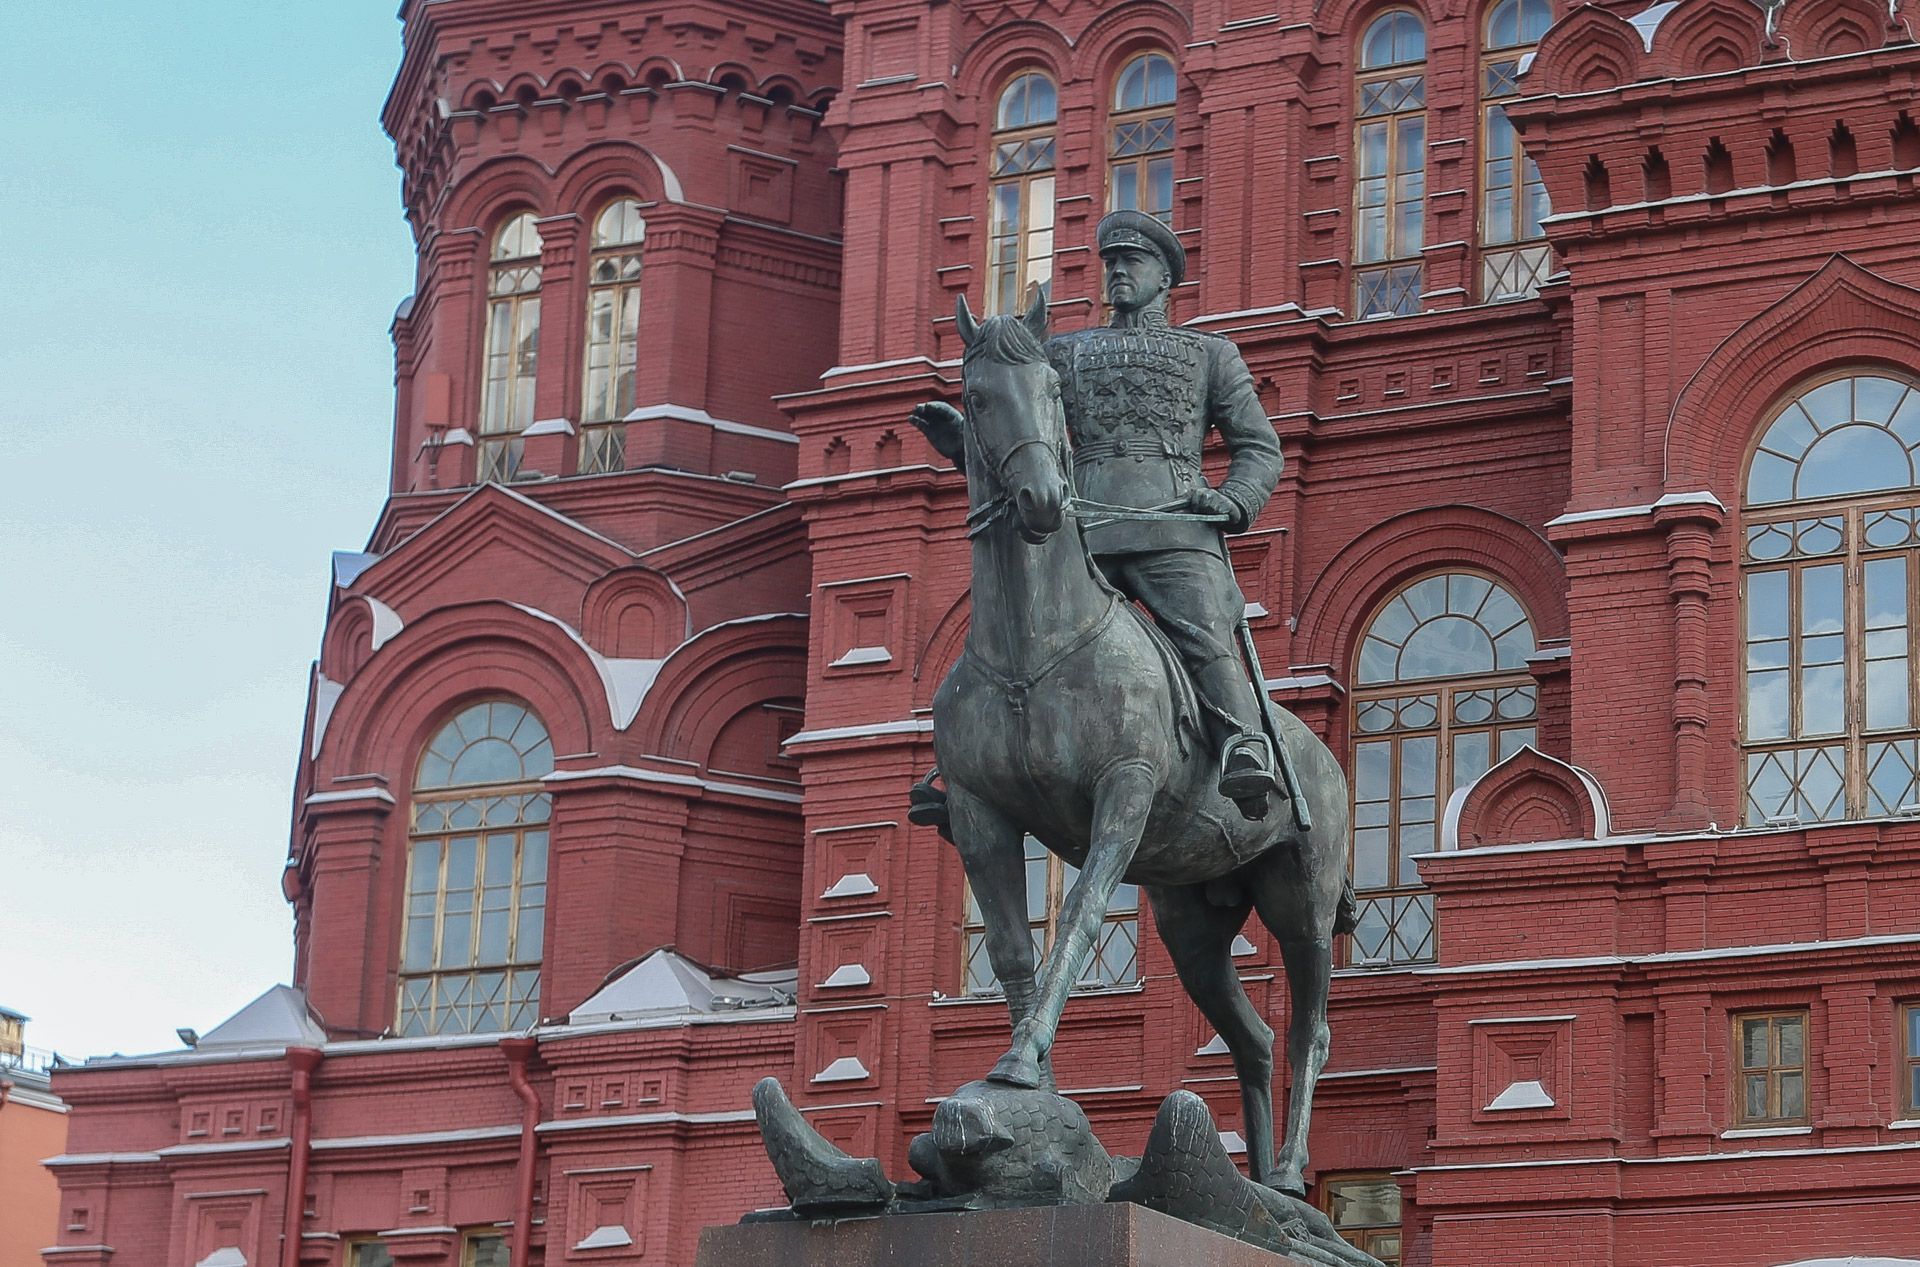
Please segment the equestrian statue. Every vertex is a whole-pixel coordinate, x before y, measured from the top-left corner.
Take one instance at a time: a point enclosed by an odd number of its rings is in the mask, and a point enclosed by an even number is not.
[[[956,845],[985,925],[986,948],[1012,1017],[1012,1044],[984,1080],[959,1088],[909,1154],[922,1182],[890,1186],[875,1161],[848,1158],[809,1130],[771,1078],[754,1092],[763,1135],[796,1211],[948,1208],[1131,1199],[1315,1263],[1372,1264],[1302,1200],[1313,1089],[1329,1053],[1327,1010],[1334,936],[1352,930],[1356,905],[1347,872],[1349,805],[1344,774],[1326,745],[1266,695],[1222,533],[1244,530],[1261,511],[1281,471],[1281,450],[1232,341],[1167,324],[1166,299],[1185,271],[1184,249],[1159,219],[1127,210],[1105,216],[1097,231],[1113,324],[1050,338],[1044,290],[1027,313],[976,320],[961,297],[962,408],[922,404],[911,419],[967,475],[972,615],[965,649],[932,701],[936,771],[913,790],[913,821],[935,824]],[[1049,1054],[1063,1009],[1086,969],[1114,889],[1123,882],[1141,886],[1183,986],[1230,1050],[1240,1087],[1249,1179],[1227,1162],[1204,1102],[1177,1091],[1163,1106],[1143,1159],[1108,1158],[1074,1105],[1054,1094]],[[1273,1034],[1242,989],[1230,948],[1253,912],[1278,940],[1291,996],[1290,1092],[1284,1141],[1276,1156],[1271,1085]],[[1028,923],[1023,838],[1029,834],[1077,869],[1051,948],[1037,965]],[[1230,459],[1218,488],[1202,474],[1202,443],[1217,429]]]

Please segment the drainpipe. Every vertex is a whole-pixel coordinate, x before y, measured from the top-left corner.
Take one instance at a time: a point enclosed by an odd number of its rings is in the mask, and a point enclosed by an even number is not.
[[[293,1109],[282,1255],[282,1267],[299,1267],[303,1228],[311,1133],[311,1076],[323,1058],[321,1050],[292,1046],[286,1050],[286,1059],[291,1069]]]
[[[531,1036],[502,1039],[499,1045],[507,1061],[510,1084],[523,1105],[521,1141],[516,1177],[516,1203],[514,1212],[510,1267],[528,1267],[533,1213],[537,1143],[536,1129],[540,1120],[540,1101],[527,1076],[528,1061],[538,1046]]]

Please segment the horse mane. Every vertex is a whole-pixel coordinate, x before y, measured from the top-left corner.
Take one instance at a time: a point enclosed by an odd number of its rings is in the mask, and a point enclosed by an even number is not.
[[[980,324],[976,336],[967,344],[962,366],[980,356],[985,356],[998,363],[1015,366],[1039,363],[1046,361],[1044,349],[1021,318],[1010,313],[989,318]]]

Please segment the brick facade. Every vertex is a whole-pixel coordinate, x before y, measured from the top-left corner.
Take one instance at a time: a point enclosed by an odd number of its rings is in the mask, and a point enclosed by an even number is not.
[[[1260,522],[1230,545],[1272,691],[1344,755],[1356,751],[1360,643],[1376,610],[1414,580],[1451,571],[1496,581],[1525,609],[1535,642],[1510,678],[1535,692],[1534,743],[1431,807],[1438,848],[1417,863],[1438,932],[1435,954],[1340,968],[1312,1144],[1314,1175],[1391,1175],[1399,1186],[1405,1267],[1541,1261],[1593,1267],[1765,1267],[1852,1255],[1920,1259],[1920,1143],[1903,1006],[1920,998],[1920,825],[1903,813],[1832,822],[1753,815],[1744,803],[1741,578],[1744,473],[1761,426],[1802,384],[1844,369],[1920,373],[1919,53],[1901,9],[1855,0],[1558,6],[1507,113],[1551,196],[1552,277],[1512,303],[1486,297],[1484,35],[1491,6],[1409,7],[1426,23],[1420,312],[1371,321],[1356,312],[1356,48],[1384,7],[1359,3],[809,0],[659,5],[638,0],[414,1],[386,125],[400,152],[420,281],[393,325],[399,370],[391,494],[365,552],[338,559],[305,730],[286,892],[296,915],[294,980],[326,1027],[325,1042],[99,1062],[55,1077],[73,1112],[61,1187],[100,1221],[45,1253],[49,1266],[192,1267],[231,1246],[251,1265],[350,1267],[356,1239],[379,1235],[392,1258],[455,1267],[472,1232],[499,1227],[529,1262],[690,1263],[698,1228],[780,1199],[746,1110],[753,1081],[776,1072],[821,1132],[899,1175],[939,1096],[984,1070],[1006,1041],[1000,1001],[966,992],[963,879],[955,851],[905,818],[905,788],[931,765],[929,700],[966,638],[965,482],[904,421],[917,402],[958,397],[954,296],[984,292],[993,100],[1012,74],[1036,69],[1058,85],[1051,306],[1059,329],[1101,319],[1092,230],[1105,203],[1110,85],[1128,59],[1156,49],[1177,63],[1171,220],[1192,261],[1171,316],[1239,344],[1286,450],[1286,473]],[[423,749],[454,712],[495,697],[529,706],[551,736],[551,825],[538,1030],[530,1057],[499,1036],[395,1038],[414,782]],[[1134,981],[1075,996],[1055,1062],[1110,1149],[1138,1150],[1161,1098],[1184,1085],[1237,1126],[1232,1070],[1144,927]],[[620,469],[583,475],[583,359],[593,220],[611,199],[634,199],[646,221],[637,365]],[[518,211],[536,216],[545,333],[516,482],[479,484],[490,244]],[[794,1007],[672,1024],[562,1022],[616,970],[659,946],[737,972],[798,960]],[[1790,1017],[1805,1110],[1756,1127],[1741,1116],[1742,1016]],[[1277,1031],[1288,1004],[1273,940],[1250,925],[1240,975]]]

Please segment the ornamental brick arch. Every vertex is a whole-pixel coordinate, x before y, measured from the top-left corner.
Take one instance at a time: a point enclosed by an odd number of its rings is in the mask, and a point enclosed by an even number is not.
[[[1770,406],[1798,382],[1822,371],[1843,366],[1890,366],[1909,374],[1920,367],[1920,292],[1877,275],[1837,254],[1808,279],[1724,339],[1693,374],[1673,404],[1665,437],[1666,488],[1673,492],[1709,489],[1728,506],[1739,506],[1748,454]]]
[[[1148,51],[1163,51],[1173,64],[1177,83],[1187,88],[1181,52],[1191,37],[1191,21],[1185,13],[1159,0],[1139,0],[1099,13],[1075,42],[1071,80],[1089,80],[1097,86],[1095,118],[1103,121],[1111,111],[1111,96],[1114,79],[1130,58]]]
[[[613,718],[602,678],[587,649],[558,622],[509,603],[489,600],[440,609],[411,623],[347,685],[318,739],[313,786],[327,789],[333,779],[373,773],[384,774],[396,796],[410,788],[420,751],[447,717],[462,704],[487,696],[510,696],[525,703],[543,720],[559,754],[595,751],[612,740]]]
[[[608,657],[628,659],[663,659],[692,636],[687,600],[666,574],[638,564],[609,573],[589,587],[582,601],[581,633],[591,647]]]
[[[1528,746],[1493,767],[1473,783],[1452,793],[1441,829],[1441,850],[1566,840],[1604,839],[1611,830],[1604,790],[1587,772]]]
[[[441,230],[479,229],[483,238],[482,254],[491,244],[491,235],[505,218],[520,210],[531,210],[538,216],[553,214],[553,173],[538,161],[514,153],[485,160],[455,182],[435,220]]]
[[[1525,608],[1540,641],[1567,636],[1564,571],[1559,554],[1537,530],[1504,515],[1477,507],[1455,505],[1430,507],[1396,516],[1358,536],[1337,554],[1311,582],[1299,607],[1294,658],[1299,663],[1332,664],[1341,678],[1351,677],[1351,664],[1365,626],[1380,604],[1402,585],[1426,573],[1457,570],[1480,571],[1510,590]]]
[[[1051,77],[1057,88],[1072,80],[1075,51],[1060,29],[1041,22],[1022,20],[995,26],[975,40],[961,55],[959,77],[966,97],[980,104],[979,126],[992,130],[998,91],[1015,76],[1033,70]]]
[[[914,667],[914,708],[930,708],[933,695],[964,649],[970,625],[971,598],[969,590],[960,595],[940,618],[924,645]]]
[[[1410,13],[1421,22],[1429,43],[1429,56],[1435,21],[1447,16],[1445,12],[1435,13],[1424,0],[1333,0],[1315,11],[1314,24],[1324,39],[1333,45],[1332,62],[1354,70],[1359,64],[1359,43],[1372,21],[1388,11],[1399,10]],[[1352,96],[1351,87],[1343,90],[1346,96]]]
[[[1522,80],[1523,91],[1530,94],[1568,94],[1603,91],[1647,77],[1644,46],[1638,31],[1622,17],[1596,5],[1586,3],[1556,22],[1544,35]]]
[[[344,601],[334,615],[323,638],[320,660],[321,672],[332,681],[342,683],[350,681],[373,655],[374,619],[368,601],[362,596],[353,596]]]
[[[556,213],[569,211],[579,214],[591,229],[592,218],[608,203],[623,196],[645,203],[682,201],[676,182],[669,182],[668,169],[652,150],[633,141],[608,139],[583,148],[564,160],[554,177]]]
[[[1778,35],[1786,43],[1789,56],[1800,61],[1859,52],[1881,47],[1893,40],[1908,38],[1903,21],[1890,15],[1889,5],[1868,0],[1799,0],[1786,4],[1778,21]]]
[[[1684,0],[1660,22],[1650,49],[1651,63],[1661,74],[1676,77],[1722,73],[1760,64],[1767,35],[1765,14],[1749,0]]]
[[[804,698],[806,686],[807,619],[799,614],[774,614],[726,622],[702,631],[669,656],[653,683],[623,746],[645,753],[706,765],[723,728],[747,709],[777,701]]]

